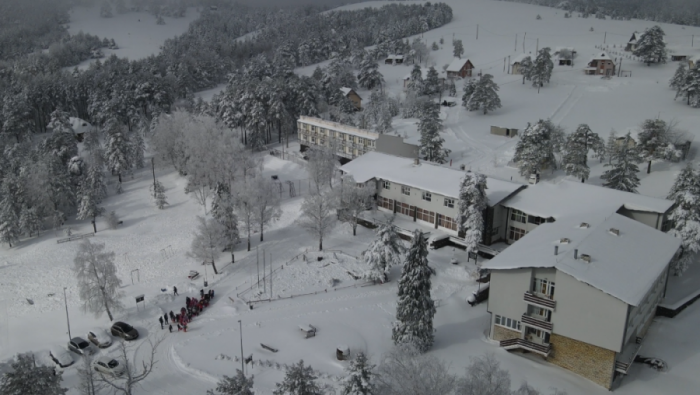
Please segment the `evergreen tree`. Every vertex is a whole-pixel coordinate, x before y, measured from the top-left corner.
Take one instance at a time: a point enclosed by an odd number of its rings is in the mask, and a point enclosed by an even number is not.
[[[466,106],[468,111],[474,111],[483,108],[484,114],[501,107],[501,102],[497,92],[499,89],[498,85],[493,80],[493,76],[489,74],[483,74],[474,87],[474,91],[468,101]]]
[[[442,123],[440,116],[440,111],[439,104],[429,101],[425,103],[424,108],[420,116],[420,121],[418,127],[421,136],[420,143],[420,153],[429,161],[441,164],[447,162],[447,157],[451,151],[449,149],[443,148],[444,140],[439,133]]]
[[[314,374],[313,369],[309,366],[304,366],[303,359],[298,362],[287,369],[285,377],[282,383],[277,383],[273,395],[321,395],[322,393],[316,382],[317,377]]]
[[[528,177],[532,174],[536,174],[546,168],[556,168],[556,159],[554,153],[558,151],[557,136],[562,133],[561,128],[555,125],[549,120],[539,120],[535,125],[528,124],[528,127],[523,131],[517,144],[513,160],[518,166],[520,173],[523,177]]]
[[[216,392],[216,395],[254,395],[253,387],[254,381],[254,375],[249,378],[244,375],[240,369],[236,369],[236,376],[232,377],[224,375],[222,379],[217,383]],[[212,390],[208,390],[206,395],[213,395],[215,394]]]
[[[605,148],[605,155],[608,160],[608,164],[612,164],[612,159],[617,155],[618,147],[616,131],[612,130],[609,135],[607,141]]]
[[[422,71],[420,65],[415,64],[411,72],[408,83],[407,88],[416,92],[421,93],[424,91],[423,86],[424,82],[422,76]]]
[[[640,185],[638,175],[639,169],[636,164],[639,160],[636,147],[630,147],[629,142],[631,138],[629,132],[625,137],[621,147],[620,146],[614,159],[614,164],[605,164],[612,169],[605,171],[601,177],[605,182],[602,186],[627,192],[637,193],[636,188]]]
[[[25,205],[22,209],[20,213],[19,221],[19,225],[21,232],[30,236],[31,237],[34,233],[38,238],[41,228],[41,222],[37,214],[37,211],[35,207],[30,208]]]
[[[154,185],[151,186],[151,193],[154,199],[155,204],[158,209],[164,209],[165,205],[168,205],[167,198],[165,194],[165,189],[163,185],[160,181],[156,181]]]
[[[571,175],[579,178],[583,182],[588,178],[590,171],[587,162],[588,153],[591,149],[600,157],[604,155],[605,145],[602,139],[585,124],[581,124],[574,133],[567,137],[564,149],[565,153],[562,161],[564,169],[567,175]]]
[[[530,56],[527,56],[522,59],[518,68],[518,72],[523,76],[523,83],[524,85],[526,80],[531,80],[532,78],[534,67],[532,60]]]
[[[467,246],[467,252],[474,253],[478,252],[478,244],[482,242],[482,235],[484,228],[484,222],[483,213],[488,207],[488,199],[486,195],[487,184],[486,177],[481,174],[473,173],[470,171],[465,174],[460,183],[458,228],[459,234],[463,234],[465,242]]]
[[[475,79],[467,79],[464,83],[463,89],[462,104],[465,108],[468,108],[468,104],[470,99],[476,90],[476,86],[477,84]]]
[[[674,75],[669,82],[670,87],[676,90],[676,98],[680,95],[683,88],[685,84],[688,72],[688,70],[685,62],[679,62],[678,66]]]
[[[365,273],[363,277],[372,281],[378,281],[383,283],[388,280],[388,274],[391,268],[398,265],[404,260],[405,248],[402,241],[398,235],[395,226],[390,223],[380,225],[377,229],[375,238],[370,244],[368,248],[362,254],[363,261],[367,264],[369,268]]]
[[[375,380],[374,365],[370,364],[367,358],[363,352],[359,352],[353,361],[351,361],[347,370],[348,374],[344,379],[343,387],[341,391],[341,395],[378,395],[379,393],[374,382]]]
[[[691,106],[696,108],[700,108],[700,67],[696,67],[688,70],[683,84],[681,88],[681,93],[685,96],[687,100],[687,104]]]
[[[145,143],[142,135],[140,131],[136,130],[131,133],[129,137],[128,147],[130,148],[129,157],[129,162],[133,164],[136,168],[140,169],[145,167],[145,160],[144,156],[145,150]]]
[[[435,271],[428,265],[427,254],[428,256],[427,243],[421,230],[416,230],[413,235],[413,241],[406,258],[398,288],[398,298],[396,318],[392,332],[392,338],[395,344],[410,344],[420,351],[425,352],[431,348],[434,341],[433,320],[436,310],[434,302],[431,297],[431,278]]]
[[[678,175],[669,193],[667,199],[675,201],[675,203],[668,219],[673,225],[669,233],[682,240],[681,246],[682,252],[680,256],[673,264],[673,271],[675,275],[681,275],[687,270],[691,263],[695,261],[700,248],[700,175],[689,163]]]
[[[19,354],[14,362],[11,363],[11,371],[4,374],[0,379],[0,393],[4,395],[63,395],[67,393],[67,389],[61,387],[62,376],[62,372],[56,372],[53,368],[46,366],[37,366],[34,355],[28,354]]]
[[[11,201],[12,196],[5,195],[0,202],[0,242],[7,243],[11,248],[14,242],[19,241],[20,229],[20,223],[13,202]]]
[[[633,52],[634,55],[640,58],[648,65],[653,62],[662,63],[666,63],[667,56],[666,45],[663,38],[665,34],[663,30],[658,25],[647,29],[642,33],[637,41],[636,49]]]
[[[378,63],[367,53],[360,64],[360,71],[357,78],[358,80],[358,84],[362,87],[369,90],[382,87],[384,80],[383,76],[378,70]]]
[[[437,43],[435,42],[433,42],[431,46],[431,48],[434,52],[435,51],[439,50],[439,47]]]
[[[425,80],[423,84],[423,94],[431,97],[438,94],[442,91],[442,85],[439,79],[438,73],[432,65],[428,70]]]
[[[464,53],[464,49],[463,45],[462,40],[453,40],[453,56],[461,59],[461,57]]]
[[[537,87],[539,93],[539,89],[546,83],[549,83],[554,66],[551,57],[550,48],[546,47],[539,50],[537,57],[533,63],[532,70],[529,74],[530,79],[533,83],[533,87]]]
[[[129,141],[125,134],[123,126],[118,124],[116,120],[113,119],[108,121],[105,130],[107,140],[105,150],[105,155],[108,168],[113,174],[117,173],[119,180],[120,185],[122,181],[122,175],[131,168],[130,157],[131,149]]]
[[[77,219],[81,220],[88,219],[92,220],[93,230],[96,234],[96,217],[100,216],[104,214],[104,208],[99,206],[106,194],[106,187],[103,181],[103,175],[101,169],[94,166],[89,169],[87,176],[83,181],[79,191],[79,197]]]
[[[450,97],[455,97],[457,93],[455,83],[453,79],[450,79],[448,87],[448,93]]]
[[[637,147],[638,153],[642,159],[648,162],[647,171],[648,175],[651,170],[651,164],[654,159],[666,160],[676,162],[680,160],[682,156],[682,152],[674,146],[671,141],[673,137],[672,128],[664,121],[660,119],[648,119],[643,122],[641,131],[638,135]]]

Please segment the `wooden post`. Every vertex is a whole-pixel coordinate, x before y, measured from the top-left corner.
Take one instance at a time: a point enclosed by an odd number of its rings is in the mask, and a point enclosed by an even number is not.
[[[604,37],[604,45],[606,42],[607,32],[605,32]]]
[[[523,54],[525,51],[525,46],[526,34],[527,34],[525,31],[522,45],[523,49]]]
[[[155,196],[156,186],[156,181],[154,165],[154,159],[152,156],[151,161],[152,167],[153,179],[154,185],[153,183],[154,190],[154,194]]]
[[[477,24],[476,36],[476,40],[478,40],[479,32],[479,24]]]
[[[536,55],[539,51],[539,38],[537,38],[536,45]]]
[[[516,32],[515,39],[515,43],[514,52],[517,51],[517,43],[518,39],[518,35]]]

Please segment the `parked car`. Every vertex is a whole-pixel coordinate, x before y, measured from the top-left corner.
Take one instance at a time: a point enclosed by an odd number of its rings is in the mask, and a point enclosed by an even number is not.
[[[98,358],[92,362],[93,369],[98,372],[111,375],[115,377],[120,376],[124,374],[124,365],[117,360],[111,357],[107,356],[103,356]]]
[[[94,328],[87,333],[88,340],[98,347],[101,348],[105,348],[109,347],[112,343],[112,338],[106,330],[98,328]]]
[[[65,349],[59,346],[52,346],[49,351],[49,358],[55,363],[57,367],[65,368],[71,365],[75,362],[71,354]]]
[[[69,350],[80,355],[93,355],[96,351],[93,345],[89,342],[81,337],[73,337],[68,343],[68,350]]]
[[[111,328],[111,334],[114,336],[119,337],[125,340],[133,340],[137,339],[139,335],[137,330],[128,324],[120,321],[114,323]]]

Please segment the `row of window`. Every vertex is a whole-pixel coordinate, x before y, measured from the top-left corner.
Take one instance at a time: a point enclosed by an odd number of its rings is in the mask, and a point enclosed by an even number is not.
[[[457,219],[441,215],[438,216],[435,212],[415,207],[403,202],[394,202],[394,200],[379,196],[377,205],[388,210],[394,210],[394,203],[396,206],[396,212],[412,218],[415,217],[416,219],[435,224],[436,215],[438,219],[438,226],[457,231],[458,229],[458,223]]]
[[[511,329],[519,331],[521,330],[521,322],[516,320],[504,317],[499,315],[495,315],[495,323],[496,325],[500,325]]]
[[[511,240],[516,241],[525,236],[528,232],[522,229],[511,226],[510,226],[508,238]]]
[[[357,143],[369,146],[374,146],[375,142],[373,139],[365,138],[338,131],[329,130],[315,126],[306,124],[301,124],[299,128],[303,136],[304,135],[308,134],[307,131],[311,131],[313,133],[319,134],[322,136],[326,136],[338,138],[343,141],[348,141]]]
[[[455,199],[445,197],[443,203],[444,207],[455,208]],[[422,199],[426,201],[432,201],[432,193],[427,191],[422,191]],[[411,196],[411,187],[403,185],[401,187],[401,193],[404,195]],[[391,188],[391,182],[384,180],[382,184],[383,189],[390,190]]]
[[[519,210],[513,209],[511,212],[511,221],[523,223],[531,223],[537,225],[547,222],[547,219],[540,217],[527,214]]]

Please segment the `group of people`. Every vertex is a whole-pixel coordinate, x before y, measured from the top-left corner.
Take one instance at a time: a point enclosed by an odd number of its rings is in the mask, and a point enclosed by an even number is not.
[[[180,309],[180,313],[176,314],[172,311],[158,318],[162,329],[164,329],[164,325],[168,325],[169,332],[173,332],[173,324],[176,324],[177,330],[187,332],[187,324],[191,321],[194,316],[198,316],[204,309],[209,306],[210,301],[214,298],[214,290],[212,289],[205,293],[204,289],[200,289],[200,298],[186,296],[186,305]]]

